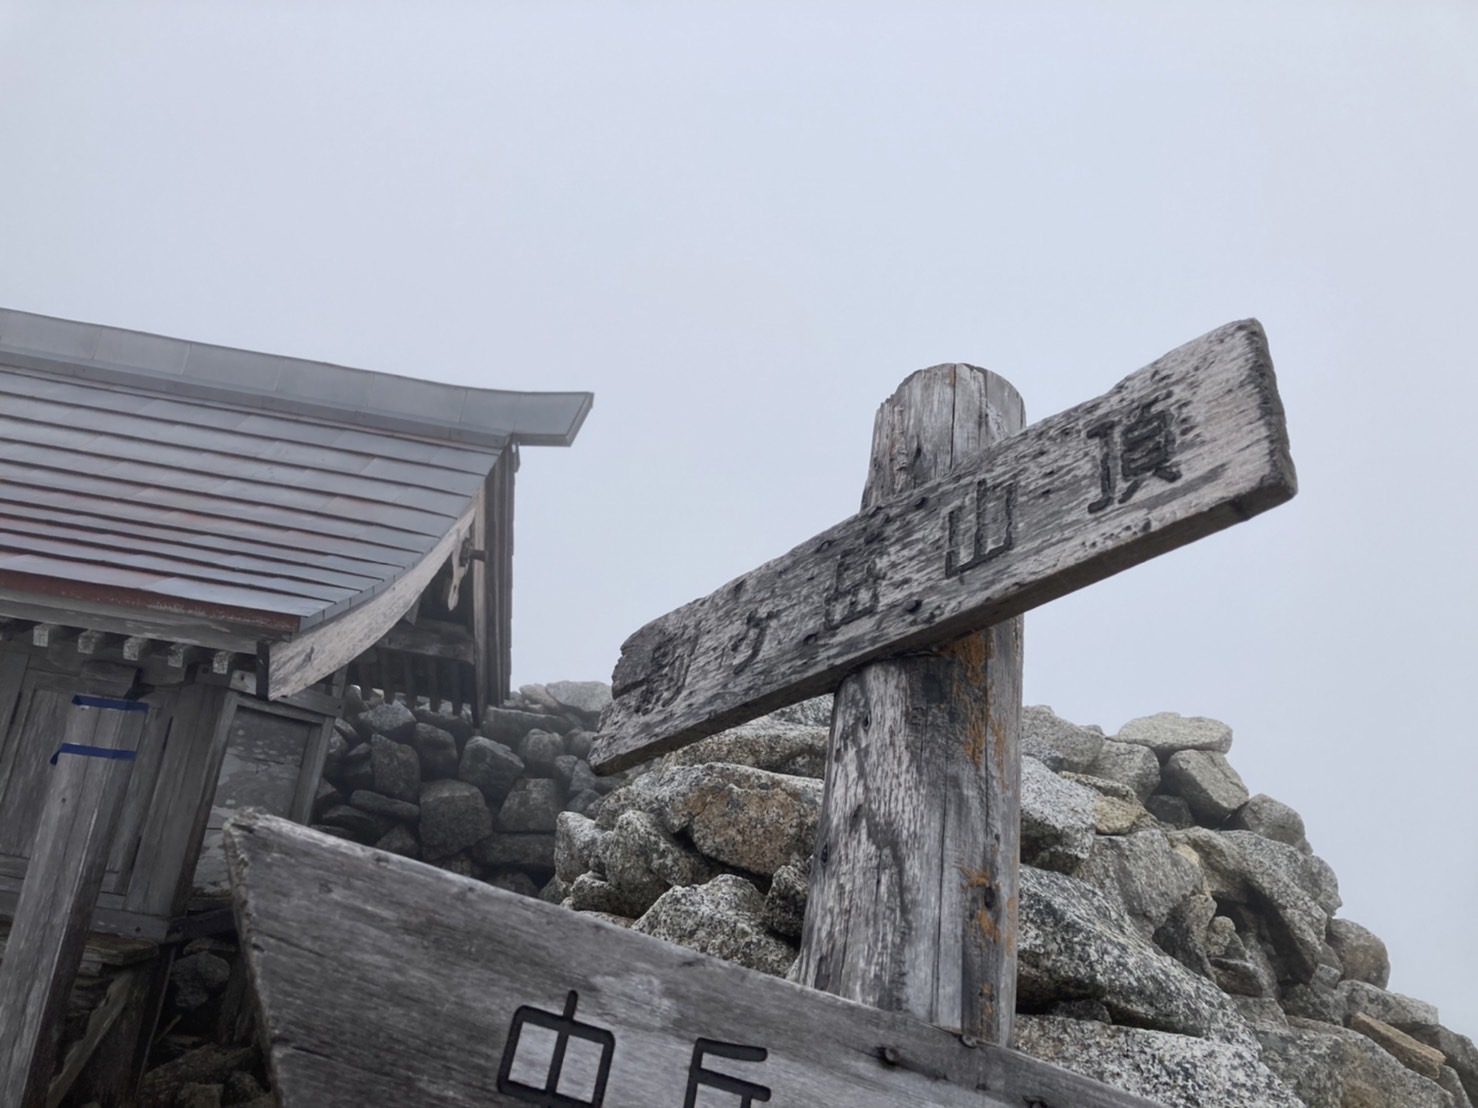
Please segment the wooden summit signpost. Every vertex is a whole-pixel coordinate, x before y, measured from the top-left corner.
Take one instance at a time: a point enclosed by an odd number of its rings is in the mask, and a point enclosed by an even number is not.
[[[821,691],[837,691],[807,918],[797,987],[580,916],[261,816],[241,818],[226,835],[239,916],[272,1046],[271,1061],[283,1105],[346,1106],[393,1096],[397,1104],[599,1106],[981,1104],[998,1108],[1147,1108],[1147,1102],[1007,1050],[1014,1010],[1021,612],[1284,502],[1296,491],[1280,403],[1261,326],[1244,320],[1173,351],[1096,399],[1023,430],[1020,400],[1006,381],[970,366],[941,366],[912,375],[879,412],[863,511],[791,552],[641,629],[624,645],[592,764],[618,769]],[[334,1003],[325,989],[357,987],[356,1004]]]

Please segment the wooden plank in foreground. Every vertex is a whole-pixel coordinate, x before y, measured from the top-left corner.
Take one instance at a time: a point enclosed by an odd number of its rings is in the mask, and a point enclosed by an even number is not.
[[[273,1083],[283,1108],[357,1108],[368,1103],[449,1108],[533,1104],[574,1108],[653,1108],[766,1102],[775,1108],[847,1105],[851,1108],[1017,1108],[1033,1102],[1062,1108],[1156,1108],[1150,1102],[1011,1051],[977,1044],[899,1014],[882,1012],[748,970],[545,903],[318,833],[273,816],[250,812],[229,821],[225,837],[239,924],[268,1037]]]
[[[1297,490],[1281,404],[1263,329],[1254,319],[1216,329],[1133,374],[1105,395],[1035,424],[940,479],[868,509],[714,592],[648,624],[626,641],[613,676],[613,695],[590,759],[597,770],[618,770],[795,701],[832,690],[851,669],[877,657],[948,643],[1288,501]]]

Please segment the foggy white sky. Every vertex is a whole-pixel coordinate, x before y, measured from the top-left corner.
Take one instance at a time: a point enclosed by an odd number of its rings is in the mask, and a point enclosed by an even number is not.
[[[624,635],[851,514],[862,491],[873,410],[911,370],[949,359],[979,363],[1011,379],[1035,420],[1096,395],[1165,351],[1233,319],[1255,314],[1268,328],[1302,486],[1290,505],[1037,611],[1027,621],[1027,699],[1107,729],[1163,708],[1218,717],[1235,728],[1233,762],[1250,786],[1294,805],[1341,879],[1345,910],[1389,942],[1395,988],[1438,1004],[1448,1025],[1478,1036],[1478,815],[1471,696],[1475,660],[1473,322],[1478,290],[1478,9],[1467,3],[810,4],[192,3],[0,3],[0,305],[416,376],[504,388],[593,389],[597,406],[572,450],[527,449],[519,487],[514,680],[608,677]]]

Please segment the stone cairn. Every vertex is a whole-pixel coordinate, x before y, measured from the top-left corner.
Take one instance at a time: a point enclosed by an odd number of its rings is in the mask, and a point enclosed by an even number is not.
[[[1233,733],[1220,722],[1165,713],[1132,721],[1114,736],[1060,719],[1044,706],[1024,709],[1017,1049],[1176,1108],[1471,1108],[1478,1099],[1478,1047],[1441,1023],[1433,1006],[1386,990],[1390,963],[1380,938],[1336,913],[1341,904],[1335,874],[1311,849],[1299,813],[1265,795],[1252,796],[1227,759]],[[830,712],[829,697],[796,705],[611,778],[595,778],[585,758],[609,688],[597,682],[525,686],[510,705],[490,711],[479,735],[465,719],[349,696],[327,764],[313,819],[319,829],[552,902],[764,972],[786,976],[797,956],[820,806]],[[215,1046],[199,1048],[147,1076],[164,1095],[140,1098],[141,1108],[258,1104],[247,1069],[264,1080],[262,1065]],[[176,992],[208,1012],[212,992],[241,977],[237,960],[222,945],[177,964]],[[195,963],[215,958],[205,983]]]
[[[609,687],[595,681],[525,686],[507,706],[488,709],[479,733],[468,718],[439,714],[426,707],[411,708],[401,701],[364,703],[352,686],[327,754],[324,773],[313,808],[313,828],[417,860],[515,892],[535,896],[554,874],[556,821],[563,812],[582,815],[624,780],[620,776],[597,778],[587,760],[601,710],[610,700]]]

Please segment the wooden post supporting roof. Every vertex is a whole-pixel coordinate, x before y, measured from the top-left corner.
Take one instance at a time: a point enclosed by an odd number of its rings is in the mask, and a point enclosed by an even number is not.
[[[836,694],[824,794],[797,978],[801,983],[885,1010],[898,1011],[997,1045],[1008,1046],[1014,1011],[1021,690],[1021,617],[1016,617],[932,651],[868,663],[843,681]],[[940,365],[911,375],[877,413],[863,512],[949,473],[1024,425],[1022,399],[1005,379],[969,365]],[[982,489],[975,521],[954,528],[957,564],[989,560],[1001,550],[1009,502],[999,490]],[[864,559],[834,602],[839,620],[865,607],[876,588]]]
[[[142,703],[78,695],[73,699],[64,738],[58,742],[47,801],[42,813],[0,973],[0,1088],[17,1108],[43,1105],[54,1064],[58,1026],[65,1011],[101,885],[147,710]]]

